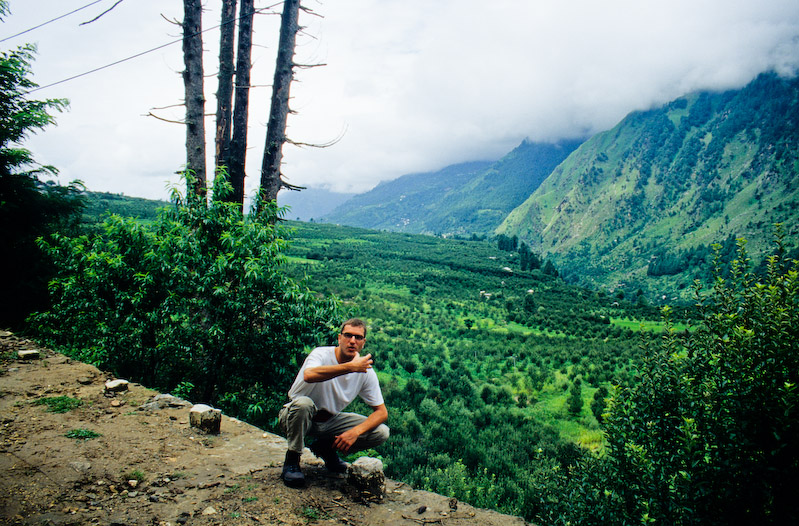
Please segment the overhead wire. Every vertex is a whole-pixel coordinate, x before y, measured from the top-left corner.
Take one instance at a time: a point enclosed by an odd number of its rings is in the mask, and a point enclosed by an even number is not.
[[[73,76],[41,86],[36,87],[27,91],[22,95],[25,95],[89,75],[131,60],[183,41],[186,37],[185,36],[175,40],[133,55]],[[189,38],[217,29],[225,25],[236,22],[246,15],[241,15],[238,17],[229,21],[200,31],[189,36]],[[281,3],[277,3],[269,6],[253,10],[253,15],[272,9]],[[93,3],[96,3],[103,0],[98,0]]]
[[[0,43],[1,43],[14,38],[30,32],[45,26],[51,23],[66,17],[89,7],[98,3],[105,1],[106,0],[95,0],[95,1],[52,19],[20,32],[5,38],[0,39]]]

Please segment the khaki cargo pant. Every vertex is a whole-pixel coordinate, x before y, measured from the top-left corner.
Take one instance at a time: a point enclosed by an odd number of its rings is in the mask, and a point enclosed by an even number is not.
[[[302,453],[306,437],[315,437],[317,440],[331,438],[365,421],[367,417],[353,413],[339,413],[324,422],[316,422],[312,420],[319,410],[309,397],[301,396],[284,405],[279,414],[279,424],[285,433],[288,443],[288,449],[295,452]],[[383,443],[388,439],[390,432],[388,426],[382,424],[375,429],[360,436],[349,453],[376,447]]]

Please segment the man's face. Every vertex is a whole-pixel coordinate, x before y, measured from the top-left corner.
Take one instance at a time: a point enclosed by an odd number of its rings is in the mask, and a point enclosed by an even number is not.
[[[341,351],[341,355],[342,361],[351,361],[354,357],[360,353],[365,344],[364,327],[357,327],[349,325],[345,325],[344,330],[339,334],[338,339],[339,347]]]

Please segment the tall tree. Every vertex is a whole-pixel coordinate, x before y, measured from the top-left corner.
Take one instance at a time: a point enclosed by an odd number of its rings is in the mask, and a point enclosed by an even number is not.
[[[83,204],[82,187],[78,182],[64,188],[52,182],[42,183],[38,177],[58,174],[56,168],[36,164],[30,151],[20,145],[29,134],[55,123],[50,111],[62,111],[68,105],[65,99],[29,100],[25,94],[37,86],[29,79],[35,47],[24,46],[14,51],[0,52],[0,233],[0,277],[0,327],[22,328],[25,318],[31,311],[44,308],[47,303],[47,283],[53,277],[54,269],[46,261],[36,244],[36,239],[53,233],[74,229],[79,221]],[[0,0],[0,16],[7,14],[7,5]]]
[[[232,110],[233,82],[234,68],[236,0],[223,0],[221,19],[219,65],[217,98],[215,149],[215,164],[217,168],[228,165],[228,152],[230,145],[232,124],[231,120]]]
[[[280,189],[290,186],[281,179],[282,146],[286,141],[286,126],[289,107],[290,86],[293,76],[295,64],[293,58],[296,40],[296,35],[299,29],[298,23],[300,4],[300,0],[285,0],[282,15],[279,41],[264,155],[262,164],[259,196],[260,202],[275,200]]]
[[[253,18],[254,14],[254,0],[241,0],[238,45],[236,65],[235,102],[233,114],[233,132],[228,161],[229,176],[233,189],[231,201],[243,206],[244,196],[245,164],[246,159],[250,81]]]
[[[189,174],[189,192],[204,198],[206,193],[205,129],[204,122],[204,112],[205,100],[203,88],[202,35],[202,0],[184,0],[183,41],[183,48],[185,69],[183,73],[185,91],[187,167]]]

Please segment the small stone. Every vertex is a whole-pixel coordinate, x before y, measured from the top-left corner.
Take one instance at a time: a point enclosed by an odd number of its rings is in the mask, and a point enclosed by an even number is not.
[[[221,427],[221,410],[213,408],[205,404],[195,404],[190,411],[190,426],[206,433],[213,434],[219,434]]]
[[[128,491],[127,496],[133,498],[133,497],[137,497],[139,493],[136,491]]]
[[[131,488],[135,488],[138,486],[139,482],[139,481],[135,479],[130,479],[132,480],[128,480],[127,483]]]
[[[114,407],[121,407],[123,404],[124,406],[124,401],[120,401],[115,399],[111,401],[111,406]]]
[[[19,359],[24,361],[37,360],[41,358],[41,354],[39,350],[22,350],[17,352]]]
[[[129,390],[129,382],[126,380],[118,379],[116,380],[110,380],[105,383],[105,390],[108,392],[123,392]]]
[[[193,404],[169,394],[159,394],[156,395],[143,405],[139,407],[139,410],[148,411],[155,411],[170,408],[190,407]]]
[[[79,473],[87,473],[91,468],[91,463],[82,461],[75,461],[68,463],[72,468]]]
[[[217,510],[214,508],[210,506],[209,506],[202,511],[202,515],[213,515],[217,513]]]

